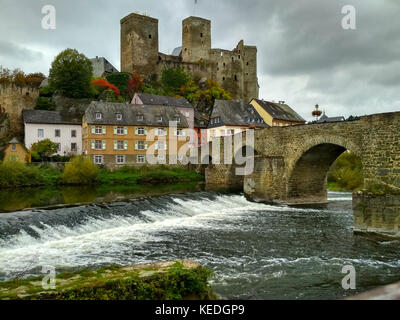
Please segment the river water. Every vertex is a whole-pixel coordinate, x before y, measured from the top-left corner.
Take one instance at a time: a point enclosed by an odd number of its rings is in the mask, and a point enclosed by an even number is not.
[[[352,229],[351,193],[329,192],[329,205],[312,208],[298,208],[260,204],[247,201],[242,194],[228,194],[201,191],[189,193],[137,198],[125,201],[46,210],[30,210],[0,214],[0,280],[39,275],[43,265],[55,266],[57,272],[85,267],[97,267],[109,264],[126,265],[160,260],[193,259],[215,271],[211,283],[215,292],[223,298],[232,299],[334,299],[341,298],[385,284],[400,280],[400,253],[398,241],[376,242],[353,234]],[[343,290],[341,280],[346,275],[341,272],[343,265],[354,265],[356,272],[356,290]]]

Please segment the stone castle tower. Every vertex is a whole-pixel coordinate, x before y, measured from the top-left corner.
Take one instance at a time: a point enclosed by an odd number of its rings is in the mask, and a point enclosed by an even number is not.
[[[253,98],[258,98],[257,57],[257,48],[253,46],[246,46],[242,39],[233,50],[211,49],[211,20],[195,17],[189,17],[182,21],[182,47],[176,48],[171,56],[159,52],[158,33],[158,20],[147,16],[132,13],[121,20],[121,72],[130,72],[134,69],[145,78],[159,79],[164,67],[182,67],[184,70],[200,77],[208,77],[218,82],[223,88],[231,93],[232,99],[244,99],[247,103]]]

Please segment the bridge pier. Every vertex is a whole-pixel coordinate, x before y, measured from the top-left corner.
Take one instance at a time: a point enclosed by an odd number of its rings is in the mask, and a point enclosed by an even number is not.
[[[400,195],[392,195],[388,194],[384,195],[375,195],[371,193],[364,193],[360,192],[358,193],[353,193],[353,205],[354,227],[354,232],[358,234],[367,234],[372,235],[378,238],[400,238]]]

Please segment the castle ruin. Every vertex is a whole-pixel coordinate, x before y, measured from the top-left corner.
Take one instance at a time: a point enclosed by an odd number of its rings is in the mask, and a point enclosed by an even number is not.
[[[156,80],[161,78],[163,67],[180,67],[198,77],[206,77],[216,81],[226,90],[230,92],[232,99],[243,99],[247,103],[253,98],[258,98],[259,88],[257,74],[257,46],[246,46],[242,39],[232,51],[211,48],[211,20],[195,17],[188,17],[182,21],[182,47],[176,48],[170,56],[159,52],[158,31],[158,20],[148,16],[133,13],[121,19],[121,72],[130,72],[135,70],[144,78]]]

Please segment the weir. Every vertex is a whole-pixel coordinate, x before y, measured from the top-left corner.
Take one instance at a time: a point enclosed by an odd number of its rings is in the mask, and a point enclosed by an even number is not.
[[[327,171],[340,154],[347,150],[357,155],[361,160],[364,179],[363,192],[353,193],[354,232],[380,235],[378,236],[400,238],[400,111],[363,116],[359,120],[283,127],[273,127],[254,131],[254,171],[243,176],[237,176],[234,169],[239,166],[233,164],[229,165],[223,164],[210,166],[206,171],[206,185],[217,184],[231,186],[242,186],[247,199],[258,202],[289,205],[322,203],[327,202]],[[223,159],[223,151],[228,147],[220,145],[221,159]],[[216,143],[225,144],[222,139]],[[245,146],[245,137],[242,142]]]

